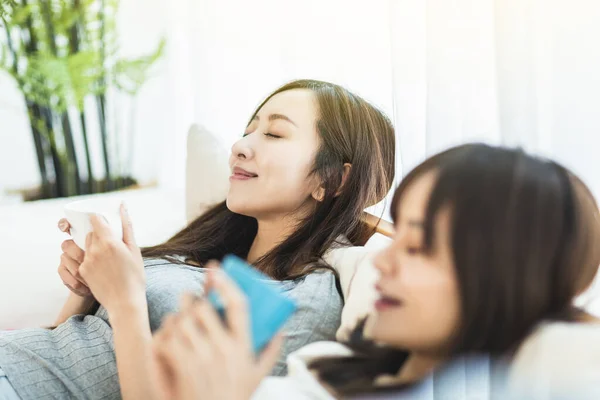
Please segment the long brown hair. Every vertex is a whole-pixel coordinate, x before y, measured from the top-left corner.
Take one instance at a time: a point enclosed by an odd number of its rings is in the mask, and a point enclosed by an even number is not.
[[[317,268],[328,268],[321,260],[324,253],[344,234],[352,243],[360,242],[371,233],[361,221],[361,216],[364,209],[381,201],[390,189],[394,178],[395,164],[395,139],[393,126],[388,118],[379,110],[360,97],[337,85],[315,80],[297,80],[282,86],[266,98],[251,116],[250,122],[265,103],[277,94],[288,90],[307,89],[314,93],[318,106],[316,128],[319,135],[320,143],[311,173],[319,178],[325,190],[324,198],[316,205],[312,214],[298,224],[296,231],[256,262],[255,266],[274,278],[279,280],[298,278]],[[143,249],[143,257],[163,258],[180,263],[182,258],[201,266],[211,259],[220,259],[228,253],[246,258],[257,232],[257,221],[253,218],[234,213],[222,202],[209,210],[163,244]],[[340,191],[345,162],[353,166]]]
[[[591,284],[600,264],[600,222],[598,206],[586,185],[565,168],[555,162],[530,156],[518,149],[509,149],[479,144],[468,144],[448,150],[430,158],[411,171],[396,190],[392,204],[392,218],[397,221],[398,206],[408,186],[428,171],[436,171],[437,179],[428,201],[424,226],[424,250],[431,251],[434,240],[434,220],[440,209],[448,205],[451,210],[451,248],[459,288],[462,320],[447,358],[466,353],[483,353],[491,355],[510,355],[542,320],[578,321],[585,313],[573,306],[573,299]],[[349,345],[358,351],[351,358],[333,358],[317,360],[311,365],[325,382],[343,395],[379,390],[373,384],[375,377],[385,373],[397,373],[408,356],[407,351],[382,347],[359,340],[358,344]]]

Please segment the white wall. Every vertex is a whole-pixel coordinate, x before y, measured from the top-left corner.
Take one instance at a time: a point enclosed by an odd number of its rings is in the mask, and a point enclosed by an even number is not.
[[[0,195],[3,188],[10,188],[35,185],[40,179],[35,156],[35,151],[28,124],[25,106],[16,86],[10,77],[0,72]]]
[[[429,155],[453,145],[473,140],[523,146],[529,151],[556,159],[579,174],[600,199],[600,112],[600,50],[595,42],[600,35],[600,2],[592,0],[508,0],[501,2],[493,0],[405,0],[398,2],[392,1],[392,35],[396,124],[404,173]]]
[[[551,61],[553,66],[552,85],[547,100],[553,108],[552,130],[553,146],[557,158],[578,173],[592,189],[596,196],[600,201],[600,48],[597,40],[600,36],[600,2],[589,0],[575,0],[571,2],[561,2],[554,19],[556,32]]]
[[[595,153],[600,144],[600,82],[597,72],[600,67],[599,52],[593,39],[598,37],[599,6],[589,0],[510,1],[500,4],[492,0],[403,0],[349,1],[340,0],[289,2],[270,0],[243,1],[189,0],[181,4],[178,30],[187,43],[180,46],[178,66],[191,65],[184,75],[192,90],[182,80],[179,85],[193,106],[184,111],[178,121],[195,121],[205,125],[220,137],[224,145],[229,146],[241,132],[251,111],[268,92],[287,80],[304,77],[320,78],[343,84],[380,106],[393,118],[398,132],[399,154],[398,177],[430,154],[452,145],[470,140],[522,145],[529,150],[556,158],[581,175],[600,197],[600,162]],[[183,161],[177,161],[162,171],[168,176],[181,176]],[[171,150],[176,161],[184,157],[183,144]]]
[[[161,150],[164,145],[164,135],[169,131],[177,101],[171,97],[172,93],[169,84],[169,54],[156,66],[154,77],[150,79],[142,89],[136,101],[136,109],[134,118],[135,146],[133,161],[134,176],[144,183],[158,178],[162,157]],[[9,76],[0,72],[0,190],[36,186],[40,180],[34,148],[23,99]],[[172,5],[160,0],[122,0],[118,21],[118,27],[121,37],[121,54],[125,57],[135,57],[151,52],[158,43],[161,36],[168,34],[168,8]],[[124,131],[129,130],[131,102],[126,99],[115,109],[119,115],[119,124]],[[100,162],[93,165],[98,177],[103,176]],[[100,152],[99,142],[95,141],[91,146],[94,152]],[[90,116],[94,119],[93,111]]]
[[[177,135],[186,130],[191,122],[200,123],[216,134],[224,146],[229,147],[243,133],[248,119],[258,104],[272,91],[287,81],[303,78],[328,80],[345,86],[379,106],[392,117],[394,112],[388,8],[388,0],[363,1],[359,0],[308,0],[300,2],[286,2],[275,0],[233,0],[225,1],[203,0],[188,0],[177,3],[182,7],[172,7],[170,19],[177,22],[170,31],[173,37],[177,37],[177,48],[173,50],[171,64],[173,71],[172,89],[179,99],[183,99],[184,107],[176,110],[176,134],[169,138],[168,154],[170,162],[163,164],[162,177],[172,177],[168,184],[182,186],[185,151],[185,138]]]
[[[329,80],[345,85],[377,104],[390,114],[392,110],[391,63],[390,58],[387,1],[330,0],[326,2],[314,0],[293,3],[270,0],[245,1],[236,0],[227,2],[207,1],[193,1],[191,15],[195,17],[191,33],[195,96],[195,118],[223,136],[223,141],[229,143],[242,134],[248,118],[264,96],[286,81],[301,78],[311,78]]]

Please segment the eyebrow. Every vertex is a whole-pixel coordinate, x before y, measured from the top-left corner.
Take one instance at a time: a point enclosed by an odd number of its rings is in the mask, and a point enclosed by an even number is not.
[[[417,229],[422,229],[424,228],[424,224],[422,221],[414,220],[409,220],[407,224],[408,224],[409,227]]]
[[[268,119],[270,120],[268,121],[282,120],[286,121],[292,124],[297,127],[297,124],[288,117],[282,114],[271,114]],[[260,119],[258,115],[256,115],[253,119],[253,121],[259,121]]]

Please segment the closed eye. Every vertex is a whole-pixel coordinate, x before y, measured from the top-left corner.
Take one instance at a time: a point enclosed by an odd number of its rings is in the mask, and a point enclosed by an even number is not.
[[[422,252],[422,248],[418,247],[407,247],[406,250],[408,254],[412,255],[416,255]]]
[[[275,138],[277,139],[282,137],[280,136],[269,133],[265,133],[264,135],[271,138]]]

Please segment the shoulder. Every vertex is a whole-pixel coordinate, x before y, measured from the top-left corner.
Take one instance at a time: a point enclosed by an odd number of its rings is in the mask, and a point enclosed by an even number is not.
[[[148,296],[159,294],[167,294],[173,292],[177,294],[177,300],[179,297],[179,293],[183,290],[192,290],[196,291],[203,286],[204,278],[204,269],[192,266],[180,264],[160,259],[146,259],[144,262],[146,275]]]
[[[178,303],[181,293],[189,291],[197,292],[202,289],[204,281],[204,269],[192,266],[184,265],[160,259],[144,259],[147,285],[147,294],[149,299],[153,298],[157,296],[161,299],[166,299],[171,298]]]
[[[509,373],[509,382],[516,388],[529,391],[539,389],[545,392],[568,393],[574,391],[580,391],[586,396],[590,393],[600,399],[600,323],[573,323],[555,322],[542,324],[524,341],[510,364]]]
[[[540,325],[521,345],[514,359],[515,364],[524,367],[542,362],[560,360],[571,360],[578,363],[582,363],[593,360],[600,369],[600,323],[577,323],[555,322]]]
[[[161,275],[186,274],[199,275],[204,274],[204,269],[196,266],[186,264],[182,264],[175,262],[163,259],[151,258],[144,258],[144,265],[147,275]]]
[[[286,281],[282,282],[283,289],[288,292],[289,296],[297,301],[302,306],[315,305],[325,306],[337,309],[341,308],[343,304],[343,300],[339,291],[335,274],[332,271],[325,269],[314,271],[295,281]]]

